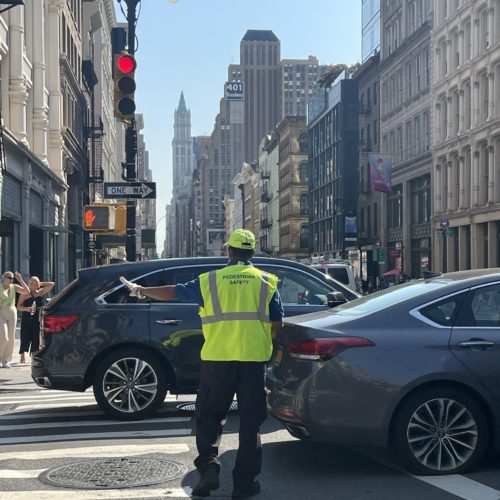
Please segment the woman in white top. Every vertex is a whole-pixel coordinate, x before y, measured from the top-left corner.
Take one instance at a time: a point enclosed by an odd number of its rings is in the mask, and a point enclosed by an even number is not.
[[[0,286],[0,367],[5,368],[11,368],[10,362],[12,358],[14,343],[17,314],[15,302],[16,298],[16,293],[29,293],[29,289],[19,272],[14,273],[7,271],[2,276],[2,286]],[[15,278],[21,285],[12,283]]]

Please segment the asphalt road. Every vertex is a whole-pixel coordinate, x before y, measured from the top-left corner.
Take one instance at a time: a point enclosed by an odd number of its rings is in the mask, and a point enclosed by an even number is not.
[[[109,420],[100,412],[90,390],[86,394],[40,390],[30,381],[29,366],[15,365],[12,369],[0,369],[0,500],[86,500],[102,498],[153,499],[187,498],[198,477],[192,464],[196,451],[192,413],[179,409],[179,403],[192,401],[191,397],[176,399],[169,396],[158,417],[140,422],[126,423]],[[263,471],[259,478],[263,492],[254,498],[273,500],[357,499],[384,500],[440,500],[462,498],[470,500],[500,500],[500,456],[491,457],[473,474],[436,477],[414,477],[399,469],[384,452],[376,450],[354,450],[327,444],[295,440],[272,419],[268,419],[262,428],[263,454]],[[89,490],[55,487],[41,482],[37,477],[43,472],[55,467],[107,457],[148,457],[173,461],[186,467],[186,472],[173,481],[130,489]],[[238,436],[238,415],[234,413],[229,416],[221,446],[221,458],[223,466],[221,487],[212,498],[231,498],[231,469],[235,458]]]

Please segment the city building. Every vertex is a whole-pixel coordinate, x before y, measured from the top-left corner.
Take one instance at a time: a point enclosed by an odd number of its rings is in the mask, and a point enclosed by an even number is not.
[[[191,135],[191,117],[190,110],[187,109],[183,92],[181,92],[178,108],[174,111],[174,136],[172,141],[173,169],[173,200],[172,204],[175,211],[175,224],[174,228],[170,228],[174,242],[176,242],[176,247],[173,254],[174,257],[185,257],[191,255],[190,240],[191,210],[190,210],[194,162],[193,143]]]
[[[317,58],[309,55],[308,59],[303,60],[299,59],[285,59],[281,61],[280,111],[280,121],[288,116],[306,116],[308,103],[315,85],[324,68],[318,64]]]
[[[202,184],[202,171],[207,165],[212,142],[211,136],[198,136],[193,139],[193,148],[195,152],[196,163],[196,167],[193,173],[192,188],[192,216],[193,220],[192,225],[193,229],[192,236],[192,256],[201,256],[205,255],[205,222],[203,216],[204,192]]]
[[[362,282],[370,282],[374,284],[379,276],[378,251],[382,237],[381,232],[380,217],[381,199],[384,194],[373,189],[369,157],[369,153],[378,153],[380,149],[379,127],[380,121],[380,109],[379,86],[380,82],[379,61],[379,53],[377,53],[366,60],[353,76],[358,81],[359,113],[359,130],[358,201],[357,213],[358,245],[360,253],[358,274]]]
[[[260,188],[261,196],[261,221],[259,238],[261,251],[273,256],[278,255],[279,249],[279,137],[276,131],[263,138],[260,145],[259,170],[261,178],[261,184]]]
[[[49,106],[54,104],[53,90],[60,92],[59,68],[59,5],[52,1],[46,10],[43,0],[35,0],[24,6],[16,6],[0,15],[0,53],[1,95],[4,126],[0,138],[3,144],[0,184],[1,217],[0,222],[0,255],[2,270],[20,271],[25,278],[30,275],[37,275],[43,280],[54,280],[58,291],[66,284],[68,278],[67,259],[67,173],[63,170],[61,162],[51,162],[57,148],[62,159],[62,144],[54,145],[52,140],[57,130],[60,137],[62,128],[57,109]],[[56,54],[56,64],[50,64]]]
[[[285,117],[278,126],[276,133],[278,140],[278,184],[279,196],[278,200],[279,210],[279,256],[287,259],[298,260],[310,257],[309,244],[309,201],[308,130],[305,116]],[[272,225],[274,221],[270,220],[266,223]]]
[[[136,219],[136,248],[139,255],[137,260],[149,260],[156,255],[156,199],[145,199],[143,200],[137,200],[136,211],[137,212]],[[138,181],[153,181],[152,171],[149,166],[149,153],[146,147],[144,135],[141,131],[144,129],[144,116],[141,114],[135,114],[138,143],[138,147],[136,165]]]
[[[432,174],[434,201],[432,225],[434,233],[434,270],[446,271],[494,267],[500,266],[500,19],[500,2],[481,0],[434,1],[434,26],[432,32],[432,44],[435,50],[434,79],[432,93],[435,117],[433,150],[434,162]]]
[[[258,147],[262,138],[276,127],[280,116],[280,78],[281,68],[280,41],[271,30],[248,30],[241,41],[240,46],[240,63],[238,68],[230,66],[230,73],[241,71],[241,79],[244,85],[244,153],[243,160],[248,163],[257,162],[259,154]]]
[[[114,89],[112,76],[113,64],[111,36],[112,30],[118,27],[113,0],[101,0],[92,2],[84,2],[82,22],[83,28],[83,72],[87,80],[93,83],[90,89],[90,106],[88,123],[84,130],[89,150],[88,176],[89,188],[89,202],[105,203],[126,202],[123,200],[112,200],[103,198],[103,181],[122,181],[122,164],[125,160],[125,124],[114,117]],[[113,235],[97,235],[95,238],[88,232],[85,239],[86,243],[85,254],[92,264],[104,264],[116,259],[124,260],[126,256],[125,251],[125,238]],[[89,244],[94,248],[89,250]]]
[[[380,122],[381,152],[392,164],[391,192],[381,197],[380,218],[381,247],[378,253],[381,273],[391,271],[397,274],[420,277],[423,272],[434,267],[431,245],[432,234],[431,221],[432,123],[432,84],[433,52],[431,44],[431,31],[433,23],[433,7],[430,1],[405,0],[385,1],[381,4],[381,24],[382,30],[380,58]]]
[[[357,207],[358,163],[358,90],[357,81],[350,78],[344,70],[335,80],[329,88],[319,88],[314,91],[308,112],[309,138],[309,221],[310,248],[313,255],[323,255],[327,253],[334,256],[346,258],[350,249],[357,251],[355,220]]]
[[[362,0],[362,61],[363,63],[380,51],[380,0]]]

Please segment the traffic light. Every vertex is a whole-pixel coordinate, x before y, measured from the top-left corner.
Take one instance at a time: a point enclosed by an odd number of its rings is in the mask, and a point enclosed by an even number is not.
[[[115,227],[115,207],[112,205],[88,205],[84,207],[84,230],[92,232],[113,232]]]
[[[133,117],[136,110],[134,95],[136,89],[135,76],[136,62],[134,57],[126,52],[118,54],[114,54],[114,70],[113,74],[114,84],[114,113],[117,118],[125,120]]]

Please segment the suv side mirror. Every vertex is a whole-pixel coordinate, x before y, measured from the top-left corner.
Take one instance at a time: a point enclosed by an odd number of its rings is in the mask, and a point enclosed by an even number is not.
[[[327,295],[328,306],[332,308],[338,306],[347,302],[347,300],[342,292],[338,291],[333,291],[335,292],[329,292]]]

